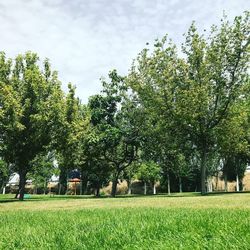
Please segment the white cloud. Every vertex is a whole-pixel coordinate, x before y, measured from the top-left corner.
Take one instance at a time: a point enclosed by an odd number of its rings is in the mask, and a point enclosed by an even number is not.
[[[35,0],[31,1],[9,0],[0,2],[0,30],[1,34],[0,49],[6,52],[9,57],[13,57],[17,54],[30,50],[37,52],[42,59],[46,57],[50,58],[53,67],[59,71],[59,76],[64,84],[64,90],[70,81],[77,85],[77,93],[86,103],[88,96],[98,92],[101,88],[99,78],[107,75],[108,71],[116,67],[120,73],[125,74],[129,68],[132,61],[144,46],[146,42],[153,42],[155,38],[161,37],[167,32],[178,44],[182,39],[182,34],[186,31],[192,20],[195,20],[201,29],[207,28],[214,23],[218,23],[224,9],[230,18],[236,15],[240,15],[245,10],[249,9],[250,5],[246,0],[230,0],[226,1],[220,0],[173,0],[169,1],[163,0],[141,0],[137,1],[129,0],[112,1],[104,0],[76,0],[72,1],[62,0]]]

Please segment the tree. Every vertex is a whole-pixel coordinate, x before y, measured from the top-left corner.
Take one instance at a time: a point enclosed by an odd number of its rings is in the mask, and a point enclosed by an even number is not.
[[[7,60],[4,53],[0,53],[0,127],[1,135],[0,133],[1,152],[6,162],[12,164],[20,177],[19,188],[20,200],[23,200],[26,177],[27,173],[32,169],[32,162],[38,154],[44,151],[45,147],[49,145],[55,136],[60,118],[60,105],[63,94],[60,88],[60,82],[58,81],[56,72],[52,72],[48,60],[45,59],[42,70],[39,66],[39,59],[37,55],[28,51],[25,55],[18,55],[13,64],[11,60]]]
[[[9,176],[9,171],[7,163],[5,162],[1,159],[0,160],[0,188],[1,188],[0,190],[4,189],[4,187]]]
[[[130,85],[140,98],[140,100],[146,108],[157,114],[158,119],[164,121],[165,134],[179,134],[184,136],[198,150],[200,157],[201,181],[201,190],[202,194],[206,194],[207,158],[210,152],[214,150],[216,143],[215,131],[223,119],[227,118],[231,106],[240,98],[243,93],[242,91],[248,83],[249,41],[249,12],[246,12],[244,17],[238,16],[231,25],[224,17],[220,27],[212,26],[210,33],[206,40],[204,35],[199,34],[194,24],[192,24],[186,36],[186,41],[182,47],[182,51],[185,56],[182,59],[178,54],[175,47],[172,42],[166,44],[166,36],[160,41],[156,40],[155,49],[152,55],[148,55],[148,49],[142,51],[138,58],[137,63],[132,66]]]
[[[109,75],[110,83],[103,81],[103,91],[102,95],[96,95],[90,99],[89,105],[91,112],[91,123],[96,129],[96,134],[98,138],[99,150],[101,153],[102,160],[108,162],[112,173],[112,190],[111,194],[114,198],[116,194],[118,180],[124,170],[132,164],[136,157],[139,145],[138,136],[138,132],[135,118],[136,109],[132,102],[128,100],[127,90],[123,77],[119,76],[116,71],[111,71]]]
[[[220,125],[217,129],[217,133],[219,152],[220,155],[223,160],[223,175],[225,182],[225,191],[227,191],[227,180],[236,180],[236,190],[239,191],[239,184],[244,176],[250,154],[249,147],[249,131],[250,127],[249,121],[250,105],[250,97],[247,93],[247,95],[241,96],[240,100],[236,103],[230,108],[229,113],[227,119],[223,119]]]
[[[28,174],[28,178],[32,180],[32,184],[34,184],[35,188],[35,192],[37,192],[37,187],[42,187],[45,195],[46,191],[47,183],[54,173],[55,174],[57,171],[57,167],[54,162],[55,160],[55,153],[53,152],[48,152],[44,151],[36,156],[30,163],[31,167],[32,165],[31,170]]]
[[[150,162],[143,162],[139,164],[139,168],[137,169],[136,178],[140,179],[140,180],[144,181],[144,193],[146,196],[147,192],[147,183],[149,183],[153,185],[153,194],[156,194],[156,186],[155,188],[156,180],[157,182],[160,178],[160,174],[161,170],[160,166],[156,163],[152,161],[148,161]]]
[[[241,91],[247,82],[247,63],[249,60],[249,53],[247,52],[249,47],[249,13],[246,13],[245,17],[236,17],[232,26],[227,20],[223,20],[220,28],[213,26],[210,34],[207,40],[202,36],[198,34],[194,24],[190,27],[183,50],[187,57],[186,62],[186,87],[182,88],[178,93],[180,100],[180,111],[181,116],[190,121],[188,125],[192,131],[194,142],[197,146],[200,153],[201,161],[201,190],[203,195],[206,191],[205,180],[206,182],[207,156],[211,149],[215,144],[215,138],[214,134],[215,130],[222,120],[227,118],[230,108],[237,100],[242,93]]]
[[[69,171],[80,167],[82,159],[81,142],[86,127],[88,123],[88,119],[86,117],[85,107],[81,104],[79,99],[75,95],[75,88],[70,82],[68,85],[68,93],[66,97],[63,101],[63,115],[60,133],[56,145],[58,155],[60,174],[59,183],[60,181],[60,192],[61,190],[61,185],[66,191],[67,180]]]

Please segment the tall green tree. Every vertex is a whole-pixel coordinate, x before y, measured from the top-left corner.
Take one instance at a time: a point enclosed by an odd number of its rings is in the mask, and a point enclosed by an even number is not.
[[[28,51],[26,54],[17,56],[15,60],[7,60],[4,53],[0,53],[0,108],[1,112],[0,119],[1,152],[6,162],[11,163],[20,176],[19,188],[20,200],[23,199],[27,173],[32,169],[31,161],[48,146],[55,136],[57,124],[60,117],[60,103],[63,95],[60,87],[60,83],[57,78],[57,72],[52,72],[48,60],[44,60],[42,69],[39,65],[39,59],[37,55]]]
[[[217,129],[218,146],[219,148],[218,150],[223,163],[223,167],[222,169],[225,182],[225,191],[227,191],[227,180],[236,180],[236,190],[239,191],[239,185],[242,180],[244,176],[247,165],[250,159],[249,143],[250,129],[249,118],[250,110],[250,97],[247,93],[247,95],[242,95],[239,101],[230,108],[229,113],[227,119],[223,119],[220,125]],[[246,93],[248,92],[246,89]]]
[[[220,27],[213,26],[207,39],[202,35],[199,34],[194,24],[190,28],[186,37],[186,42],[183,46],[183,51],[186,56],[186,70],[183,71],[186,75],[184,79],[185,85],[178,92],[180,113],[182,118],[187,121],[187,126],[191,131],[192,138],[200,153],[201,161],[201,192],[206,194],[206,188],[205,184],[207,171],[207,157],[212,148],[215,146],[215,130],[222,120],[227,118],[230,108],[237,100],[241,96],[243,88],[247,84],[249,55],[249,12],[242,16],[236,17],[232,25],[225,19],[223,19]]]
[[[100,152],[105,161],[109,163],[112,175],[112,190],[111,194],[114,198],[116,194],[118,180],[125,169],[130,166],[135,159],[137,155],[139,145],[138,136],[138,126],[134,118],[136,114],[136,109],[132,102],[129,99],[127,93],[127,88],[123,77],[119,76],[116,71],[111,71],[109,75],[110,82],[103,81],[103,90],[102,95],[95,96],[90,100],[91,120],[92,123],[96,128],[98,132]]]
[[[70,82],[68,85],[68,92],[65,99],[63,101],[63,115],[60,138],[58,138],[56,148],[57,148],[59,164],[60,174],[59,182],[64,191],[66,191],[67,180],[69,172],[70,171],[79,167],[82,155],[81,154],[81,139],[84,132],[85,126],[85,114],[84,107],[76,96],[75,91],[76,88]]]
[[[211,31],[208,36],[199,33],[194,23],[192,24],[186,36],[186,42],[182,45],[183,59],[178,55],[176,48],[171,42],[167,45],[165,36],[162,41],[156,41],[154,52],[150,56],[147,49],[143,50],[139,56],[137,62],[132,66],[131,82],[131,86],[138,94],[142,103],[147,106],[147,109],[152,110],[151,114],[156,113],[159,120],[165,121],[164,126],[166,134],[182,135],[187,140],[192,142],[193,146],[198,150],[200,157],[201,181],[201,192],[206,194],[207,158],[216,145],[216,140],[215,131],[223,119],[227,118],[230,108],[241,96],[248,82],[249,44],[249,12],[246,12],[244,16],[237,16],[232,24],[223,18],[220,27],[212,26]]]

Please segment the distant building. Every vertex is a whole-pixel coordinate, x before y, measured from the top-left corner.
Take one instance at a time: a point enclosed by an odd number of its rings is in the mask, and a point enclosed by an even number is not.
[[[11,186],[18,186],[19,184],[19,182],[20,178],[18,173],[13,173],[9,178],[9,180],[7,184],[6,183],[6,187]],[[32,180],[26,180],[26,184],[32,185],[30,184],[32,184]]]
[[[248,165],[246,169],[246,172],[250,172],[250,165]]]

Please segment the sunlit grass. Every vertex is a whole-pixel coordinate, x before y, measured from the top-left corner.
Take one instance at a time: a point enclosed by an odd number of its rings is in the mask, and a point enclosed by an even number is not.
[[[250,193],[245,194],[230,194],[218,195],[202,196],[195,194],[178,195],[166,196],[168,195],[152,196],[119,197],[117,198],[95,198],[92,196],[56,196],[52,197],[48,196],[31,196],[31,199],[28,199],[23,202],[16,201],[12,196],[8,195],[4,200],[4,196],[0,196],[0,211],[29,210],[63,210],[72,209],[76,210],[90,208],[110,209],[111,208],[146,208],[144,207],[153,208],[191,208],[195,209],[204,208],[219,208],[242,209],[250,209]]]
[[[249,249],[250,239],[250,194],[236,194],[203,196],[188,194],[183,197],[154,196],[144,197],[143,196],[111,199],[112,198],[72,197],[67,198],[63,197],[35,196],[30,200],[22,202],[12,202],[12,197],[0,196],[0,249]]]

